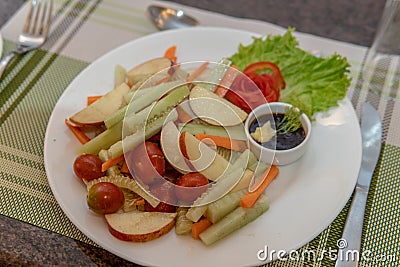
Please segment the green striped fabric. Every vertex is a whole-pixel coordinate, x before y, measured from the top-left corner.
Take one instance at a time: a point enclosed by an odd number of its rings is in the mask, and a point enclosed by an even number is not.
[[[148,2],[135,0],[133,5],[129,0],[105,1],[87,0],[82,1],[56,0],[54,16],[56,22],[52,30],[52,35],[41,50],[37,50],[15,60],[7,69],[0,84],[0,214],[94,245],[96,245],[78,230],[63,213],[52,193],[48,184],[44,166],[43,155],[44,139],[47,123],[57,100],[70,83],[85,67],[103,53],[125,42],[156,31],[155,27],[146,19],[144,10]],[[362,250],[371,252],[367,257],[361,258],[360,266],[399,266],[400,260],[400,191],[400,102],[399,83],[400,60],[394,57],[392,60],[379,62],[372,71],[373,75],[366,77],[360,75],[361,62],[354,62],[352,71],[353,81],[347,93],[358,113],[361,103],[366,101],[371,102],[378,110],[383,119],[384,139],[381,156],[374,174],[366,210]],[[289,255],[283,260],[273,262],[265,266],[334,266],[337,255],[338,241],[341,236],[349,207],[350,201],[331,225],[310,242],[296,252],[300,257]],[[97,28],[100,34],[106,32],[120,38],[118,43],[106,42],[90,49],[85,46],[85,33]],[[15,47],[13,31],[5,28],[4,53],[11,51]],[[215,15],[214,19],[216,26],[226,17]],[[204,12],[204,20],[210,18]]]

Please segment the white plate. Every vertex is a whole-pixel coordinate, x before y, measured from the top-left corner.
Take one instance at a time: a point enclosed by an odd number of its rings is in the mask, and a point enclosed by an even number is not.
[[[259,265],[263,263],[256,254],[267,246],[270,252],[282,250],[289,252],[300,247],[313,239],[331,223],[347,202],[355,184],[361,160],[361,139],[358,121],[351,103],[346,99],[341,102],[339,107],[334,108],[314,122],[313,132],[309,149],[299,161],[289,166],[282,167],[280,175],[266,191],[270,201],[270,210],[253,222],[211,247],[207,247],[189,237],[176,236],[174,231],[156,240],[145,243],[132,243],[120,241],[109,234],[103,218],[88,211],[86,204],[86,190],[82,183],[74,176],[72,166],[79,144],[64,124],[64,119],[85,106],[86,96],[104,93],[112,88],[114,67],[117,63],[128,68],[149,59],[161,56],[168,46],[177,45],[178,57],[181,62],[196,60],[204,60],[217,61],[236,52],[239,43],[248,44],[256,34],[239,30],[216,28],[197,28],[162,32],[127,43],[102,57],[89,66],[71,83],[59,100],[53,112],[48,125],[45,141],[45,162],[49,183],[57,201],[70,220],[88,237],[107,250],[130,261],[144,265],[167,266],[238,266]]]

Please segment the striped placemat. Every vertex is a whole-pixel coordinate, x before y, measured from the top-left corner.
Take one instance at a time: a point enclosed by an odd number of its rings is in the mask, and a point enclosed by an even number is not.
[[[48,120],[58,99],[69,84],[85,67],[100,56],[126,42],[157,31],[145,16],[145,9],[150,1],[129,0],[82,0],[55,0],[54,21],[49,39],[41,49],[30,53],[15,60],[6,71],[0,83],[0,214],[94,245],[96,245],[78,230],[63,213],[52,193],[48,184],[44,166],[43,155],[44,137]],[[375,171],[366,209],[362,251],[371,252],[361,258],[360,266],[399,266],[400,258],[400,232],[399,227],[400,215],[400,105],[399,80],[400,65],[398,57],[381,62],[372,69],[374,75],[367,79],[360,72],[366,49],[352,45],[308,35],[297,33],[301,44],[307,49],[313,50],[323,46],[327,52],[337,52],[349,58],[352,65],[351,73],[353,80],[347,93],[358,113],[362,103],[366,101],[371,102],[378,110],[383,120],[384,140],[380,160]],[[350,201],[332,224],[313,240],[284,259],[268,264],[268,266],[334,266],[334,260],[337,255],[338,243],[343,229]],[[281,34],[285,29],[263,22],[234,18],[183,6],[198,18],[204,26],[233,27],[265,34]],[[13,49],[27,10],[26,5],[2,28],[5,54]]]

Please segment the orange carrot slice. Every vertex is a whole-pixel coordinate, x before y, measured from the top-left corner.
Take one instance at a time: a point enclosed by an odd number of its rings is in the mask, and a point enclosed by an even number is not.
[[[261,184],[253,191],[248,191],[242,198],[240,202],[240,206],[244,208],[251,208],[267,187],[275,178],[278,174],[279,173],[279,169],[275,165],[271,165],[271,168],[265,171],[264,176],[265,176]],[[263,178],[258,178],[261,179]]]
[[[88,96],[87,99],[87,106],[88,106],[103,96]]]
[[[203,218],[199,220],[199,221],[192,224],[192,236],[194,239],[198,239],[200,238],[199,235],[209,227],[213,224],[212,223],[209,219],[205,218]]]
[[[195,137],[201,141],[207,144],[214,145],[226,148],[233,150],[242,152],[246,150],[247,148],[246,144],[244,141],[233,139],[227,137],[221,136],[217,136],[206,134],[195,134]]]
[[[108,159],[108,160],[102,163],[102,172],[104,172],[108,169],[116,165],[124,159],[124,157],[125,156],[121,155],[115,158]]]
[[[220,83],[214,91],[214,93],[221,97],[224,97],[226,93],[229,89],[228,89],[231,85],[236,77],[238,72],[238,67],[236,66],[230,66],[232,67],[228,68],[223,77]]]
[[[65,123],[67,126],[79,141],[82,144],[84,144],[91,140],[90,139],[90,138],[83,132],[81,128],[73,125],[72,124],[68,119],[65,119]]]
[[[165,51],[164,56],[166,58],[167,58],[176,63],[177,62],[176,51],[176,46],[174,45],[172,46],[171,46]]]
[[[121,167],[120,171],[123,173],[130,173],[130,171],[127,164],[125,160],[124,160]]]
[[[188,84],[189,83],[191,82],[203,72],[206,68],[208,64],[208,62],[205,62],[199,66],[187,79]]]
[[[133,204],[133,205],[138,206],[145,205],[145,200],[143,198],[139,198],[135,200]]]

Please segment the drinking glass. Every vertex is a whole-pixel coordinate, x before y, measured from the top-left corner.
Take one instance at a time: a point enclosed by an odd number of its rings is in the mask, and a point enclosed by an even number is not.
[[[392,99],[400,99],[400,94],[398,89],[399,85],[398,81],[400,77],[400,0],[387,0],[372,44],[367,54],[363,69],[364,81],[369,84],[369,90],[382,96],[391,98]]]

